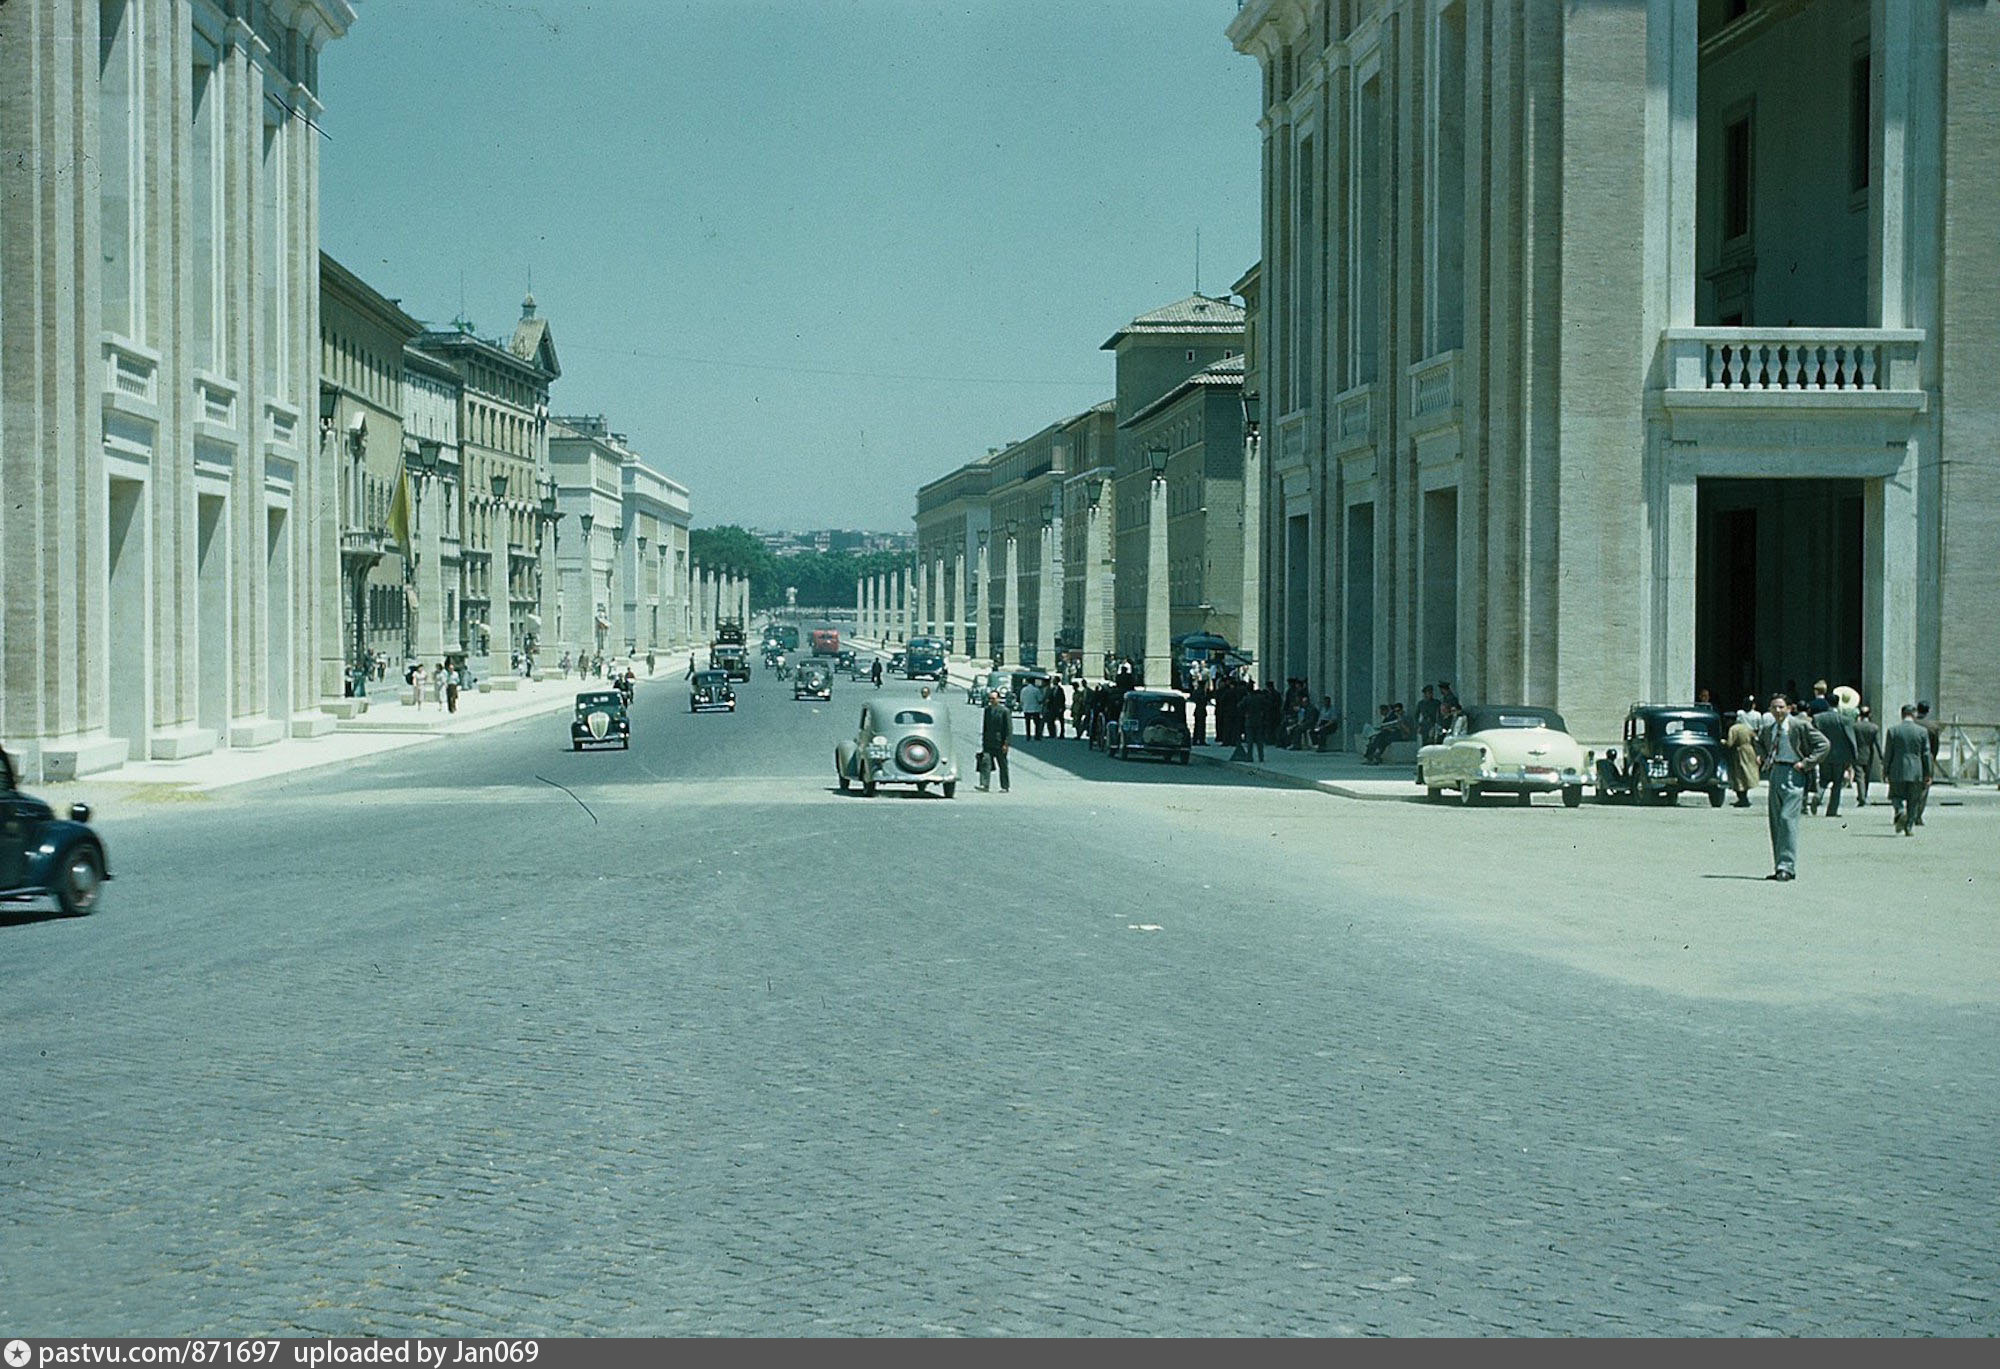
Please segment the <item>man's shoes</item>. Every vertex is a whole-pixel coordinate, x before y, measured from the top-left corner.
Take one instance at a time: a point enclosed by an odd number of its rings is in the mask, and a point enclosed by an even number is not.
[[[1901,814],[1894,814],[1892,821],[1892,826],[1895,833],[1900,834],[1904,833],[1906,829],[1906,818]]]
[[[1005,793],[1010,792],[1008,786],[1003,785],[1000,792]]]
[[[1791,882],[1795,877],[1794,872],[1780,869],[1765,877],[1767,882]]]
[[[1739,796],[1734,803],[1733,806],[1741,808],[1752,806],[1747,796]]]

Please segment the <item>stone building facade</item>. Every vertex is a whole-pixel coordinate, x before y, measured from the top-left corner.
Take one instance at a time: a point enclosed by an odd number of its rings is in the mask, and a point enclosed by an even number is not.
[[[326,452],[337,468],[343,607],[342,645],[350,670],[365,670],[378,654],[388,659],[397,679],[411,649],[413,550],[398,532],[415,533],[411,491],[405,479],[404,387],[406,346],[423,330],[419,322],[322,251],[320,258],[320,415],[332,424]]]
[[[1232,301],[1197,294],[1132,319],[1103,345],[1115,354],[1117,438],[1113,477],[1115,577],[1113,651],[1137,664],[1150,658],[1157,662],[1147,681],[1162,688],[1168,683],[1159,664],[1168,658],[1168,642],[1150,640],[1147,622],[1155,475],[1148,448],[1161,445],[1168,447],[1166,560],[1171,584],[1175,566],[1203,566],[1219,554],[1233,554],[1240,569],[1240,550],[1220,553],[1207,545],[1211,528],[1223,535],[1223,513],[1211,520],[1200,513],[1212,481],[1215,499],[1235,515],[1238,495],[1224,493],[1232,478],[1240,490],[1242,423],[1241,403],[1244,315]],[[1172,590],[1168,595],[1170,634],[1203,630],[1202,599],[1183,600],[1176,615]],[[1219,364],[1225,365],[1204,381],[1193,380]],[[1195,574],[1188,583],[1214,578]]]
[[[954,652],[967,656],[992,649],[991,631],[982,632],[978,626],[989,589],[979,583],[979,571],[992,525],[987,499],[993,480],[992,462],[997,451],[962,466],[918,489],[915,516],[918,560],[942,571],[945,638]]]
[[[1227,33],[1264,71],[1259,388],[1264,416],[1265,654],[1336,698],[1351,726],[1443,677],[1466,699],[1554,704],[1582,737],[1609,739],[1635,699],[1685,700],[1704,687],[1725,704],[1821,678],[1853,685],[1885,711],[1919,696],[1978,716],[2000,690],[2000,654],[1978,624],[2000,603],[2000,392],[1982,377],[2000,341],[1993,286],[2000,266],[2000,9],[1930,0],[1668,0],[1596,5],[1547,0],[1248,0]]]
[[[411,581],[409,638],[412,656],[433,667],[452,653],[464,654],[463,619],[459,611],[463,564],[460,537],[463,488],[458,426],[463,404],[462,384],[453,366],[411,344],[403,351],[404,463],[412,495],[415,547]]]
[[[561,372],[551,333],[530,294],[512,337],[505,342],[477,337],[469,326],[421,333],[414,345],[452,367],[459,385],[461,615],[460,633],[469,653],[479,660],[474,672],[505,689],[517,676],[511,667],[515,652],[539,653],[546,621],[554,621],[555,577],[543,575],[543,559],[556,509],[548,474],[547,429],[549,388]]]
[[[704,584],[689,555],[689,500],[687,488],[645,462],[622,433],[612,432],[604,415],[558,416],[549,427],[549,460],[561,522],[557,546],[563,650],[612,658],[686,646],[712,627],[716,613],[711,585],[707,603],[700,602]]]
[[[148,757],[177,757],[323,731],[342,688],[337,469],[323,454],[318,423],[318,62],[323,45],[345,33],[355,14],[345,0],[7,0],[0,12],[0,352],[0,652],[0,735],[31,777],[65,778]]]

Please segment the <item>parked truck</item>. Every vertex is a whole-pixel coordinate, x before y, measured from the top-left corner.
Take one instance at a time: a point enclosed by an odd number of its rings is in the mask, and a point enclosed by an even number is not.
[[[812,656],[838,656],[841,648],[840,632],[836,629],[816,629],[811,632]]]

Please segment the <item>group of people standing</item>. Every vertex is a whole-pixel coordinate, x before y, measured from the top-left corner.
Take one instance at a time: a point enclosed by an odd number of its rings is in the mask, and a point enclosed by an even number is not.
[[[1767,710],[1760,710],[1753,696],[1735,714],[1724,741],[1730,753],[1731,781],[1736,807],[1750,807],[1749,793],[1762,777],[1768,784],[1767,811],[1775,869],[1768,879],[1785,882],[1795,879],[1800,822],[1805,815],[1839,816],[1842,795],[1851,784],[1857,806],[1866,806],[1872,782],[1886,781],[1895,833],[1908,837],[1923,825],[1927,794],[1935,772],[1941,727],[1930,719],[1928,702],[1901,706],[1899,720],[1884,731],[1872,716],[1872,709],[1850,688],[1831,691],[1824,680],[1815,682],[1812,698],[1801,702],[1784,693],[1773,694]]]
[[[420,662],[413,663],[406,673],[406,682],[413,689],[416,706],[433,704],[451,713],[456,713],[462,687],[469,682],[457,667],[446,661],[440,661],[435,667],[427,668]]]

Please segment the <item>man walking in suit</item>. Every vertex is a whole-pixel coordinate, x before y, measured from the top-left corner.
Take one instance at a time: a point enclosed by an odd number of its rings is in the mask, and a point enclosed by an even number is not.
[[[1843,790],[1856,759],[1857,747],[1852,723],[1840,709],[1836,707],[1820,711],[1812,717],[1813,723],[1828,741],[1827,755],[1819,767],[1819,777],[1823,786],[1825,800],[1824,813],[1829,818],[1837,817]]]
[[[1795,880],[1797,846],[1807,775],[1828,752],[1828,739],[1803,716],[1792,712],[1790,699],[1784,694],[1773,695],[1770,707],[1772,719],[1761,737],[1762,768],[1768,779],[1767,816],[1776,870],[1767,879],[1783,882]]]
[[[1917,711],[1913,706],[1903,705],[1900,720],[1889,729],[1883,745],[1883,768],[1889,791],[1894,831],[1905,836],[1913,836],[1915,827],[1920,824],[1932,775],[1932,754],[1929,734],[1917,719]]]
[[[1872,718],[1870,705],[1862,704],[1852,725],[1855,741],[1855,785],[1857,806],[1866,806],[1871,781],[1876,777],[1881,761],[1881,739],[1879,726]]]

